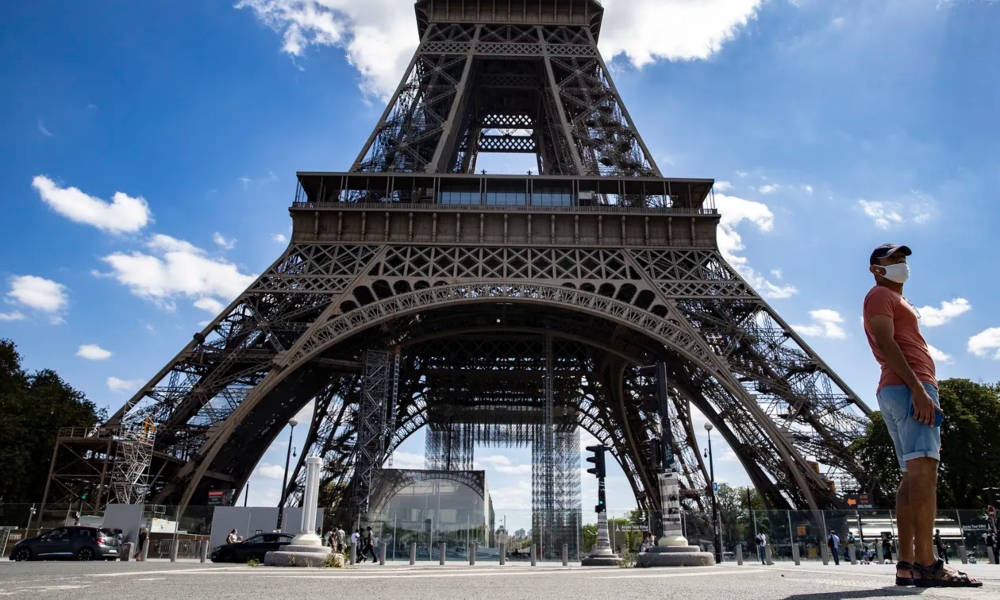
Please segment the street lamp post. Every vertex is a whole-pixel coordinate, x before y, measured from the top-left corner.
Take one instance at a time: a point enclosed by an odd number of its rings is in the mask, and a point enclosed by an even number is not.
[[[283,511],[285,501],[288,489],[288,473],[292,448],[294,427],[299,423],[294,418],[289,421],[290,429],[289,441],[286,453],[286,459],[283,478],[283,486],[281,495],[279,499],[277,527],[278,531],[282,529]]]
[[[710,470],[710,486],[712,501],[714,536],[715,558],[717,564],[721,564],[723,558],[722,554],[721,531],[718,508],[717,495],[715,490],[714,463],[712,452],[711,433],[713,427],[710,423],[706,423],[705,428],[708,432],[708,443],[707,456],[709,460]]]

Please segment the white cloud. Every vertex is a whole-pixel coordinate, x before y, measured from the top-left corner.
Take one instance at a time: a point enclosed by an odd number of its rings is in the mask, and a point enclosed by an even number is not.
[[[201,249],[185,241],[159,234],[152,237],[146,246],[155,254],[134,251],[128,254],[117,252],[102,258],[113,270],[108,275],[127,287],[134,295],[151,300],[169,309],[173,307],[173,300],[179,297],[193,298],[197,307],[206,310],[222,309],[219,302],[228,302],[237,296],[253,282],[256,276],[242,273],[237,265],[222,259],[211,258]]]
[[[213,242],[222,248],[226,250],[233,249],[236,245],[237,240],[235,238],[227,239],[220,233],[216,231],[213,235]]]
[[[0,313],[0,321],[17,321],[22,320],[26,317],[23,314],[17,311],[9,313]]]
[[[255,474],[264,479],[282,481],[284,477],[284,468],[280,465],[265,463],[259,463]]]
[[[793,325],[792,327],[802,335],[813,337],[821,337],[833,339],[843,339],[847,337],[846,332],[841,324],[845,322],[839,312],[828,309],[810,310],[813,323],[809,325]]]
[[[797,294],[797,289],[792,285],[776,285],[749,266],[747,258],[736,254],[745,249],[741,236],[735,228],[744,221],[749,221],[761,231],[768,232],[772,230],[774,222],[773,214],[767,206],[761,203],[722,194],[715,194],[715,201],[721,217],[718,233],[718,242],[720,250],[728,262],[763,296],[770,299],[785,299]]]
[[[515,486],[492,488],[490,490],[490,495],[496,510],[506,509],[507,510],[531,509],[532,505],[532,490],[530,480],[518,482]]]
[[[399,450],[397,450],[392,454],[393,468],[402,469],[412,469],[421,470],[425,468],[426,462],[424,456]]]
[[[808,184],[803,186],[803,190],[810,195],[812,195],[814,191],[814,189],[810,184],[809,186]]]
[[[770,194],[780,190],[782,186],[778,184],[768,184],[760,187],[758,191],[762,194]]]
[[[515,465],[507,456],[499,455],[491,455],[487,456],[475,456],[476,467],[488,470],[491,469],[499,473],[507,475],[530,475],[532,471],[532,466],[528,464]]]
[[[105,360],[111,357],[112,353],[94,344],[87,344],[79,346],[76,356],[90,360]]]
[[[419,41],[412,6],[412,0],[239,0],[235,6],[252,10],[259,20],[283,36],[282,51],[293,57],[303,57],[308,46],[335,46],[344,49],[348,62],[362,74],[360,86],[365,94],[387,99],[395,89]],[[624,54],[634,66],[641,67],[658,59],[677,60],[707,59],[720,50],[757,12],[765,0],[605,0],[606,12],[600,47],[608,59]]]
[[[248,188],[249,184],[253,181],[248,177],[243,177],[238,178],[244,190]]]
[[[887,230],[890,226],[904,222],[904,218],[899,211],[899,205],[895,203],[869,201],[863,200],[859,200],[859,205],[867,216],[873,218],[877,227]]]
[[[6,295],[16,302],[37,310],[49,313],[55,313],[65,308],[68,302],[65,286],[50,280],[35,276],[28,275],[24,276],[15,276],[10,279],[11,289]]]
[[[719,192],[725,192],[731,190],[733,186],[729,181],[717,181],[714,186],[714,191]]]
[[[888,229],[908,222],[918,224],[927,223],[932,217],[934,213],[933,199],[918,191],[911,191],[909,196],[904,202],[890,201],[870,201],[859,198],[858,205],[864,214],[873,219],[877,228]]]
[[[957,298],[951,301],[946,301],[942,302],[940,308],[929,306],[922,307],[918,309],[921,319],[921,326],[932,327],[944,325],[953,319],[971,310],[971,304],[965,298]]]
[[[993,353],[992,358],[1000,360],[1000,327],[993,327],[985,330],[971,337],[968,341],[968,351],[980,357],[988,357]]]
[[[38,118],[37,124],[38,130],[43,136],[48,137],[55,137],[45,126],[42,120]]]
[[[194,302],[195,307],[216,315],[220,314],[225,307],[225,305],[213,298],[207,297],[203,297]]]
[[[134,198],[116,191],[110,203],[89,195],[74,187],[63,188],[44,175],[38,175],[32,181],[32,186],[39,194],[42,200],[57,212],[75,222],[91,225],[109,233],[131,233],[139,231],[149,223],[151,215],[147,202],[142,197]]]
[[[931,356],[936,362],[947,363],[952,362],[952,357],[944,352],[933,346],[928,343],[928,349]]]
[[[640,67],[658,59],[677,60],[707,59],[720,50],[725,43],[735,38],[741,28],[755,17],[764,0],[603,0],[606,12],[601,41],[602,52],[609,58],[622,54],[626,55],[634,66]]]
[[[117,393],[126,392],[133,393],[139,389],[144,384],[144,380],[138,379],[125,380],[115,377],[107,377],[106,384],[110,391]]]
[[[283,243],[287,242],[287,238],[284,234],[278,233],[277,234],[273,234],[271,237],[272,241],[273,241],[277,243]]]

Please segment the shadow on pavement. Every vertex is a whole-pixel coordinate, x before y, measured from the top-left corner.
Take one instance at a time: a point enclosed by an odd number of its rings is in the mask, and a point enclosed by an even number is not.
[[[892,586],[891,587],[879,588],[868,590],[842,591],[834,591],[823,593],[818,593],[796,594],[787,596],[784,600],[842,600],[875,598],[896,597],[915,596],[920,595],[924,592],[924,588],[907,588]]]

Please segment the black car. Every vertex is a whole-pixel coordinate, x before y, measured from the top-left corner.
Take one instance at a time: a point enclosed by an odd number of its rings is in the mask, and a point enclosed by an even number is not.
[[[241,542],[223,545],[213,549],[211,556],[212,562],[245,562],[251,559],[263,561],[267,552],[276,551],[282,546],[290,543],[294,536],[287,533],[264,533],[256,535]]]
[[[118,542],[112,530],[104,528],[81,526],[70,526],[57,528],[35,537],[20,541],[13,546],[9,558],[16,561],[37,560],[115,560],[119,558]]]

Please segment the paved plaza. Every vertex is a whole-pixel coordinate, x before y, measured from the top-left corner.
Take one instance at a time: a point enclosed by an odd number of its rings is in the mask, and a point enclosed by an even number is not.
[[[147,599],[310,598],[347,597],[403,600],[414,598],[458,600],[474,599],[539,600],[606,598],[685,599],[822,600],[912,597],[941,598],[1000,598],[1000,567],[993,565],[966,565],[966,571],[986,582],[980,590],[894,588],[892,567],[880,565],[854,566],[730,565],[700,569],[642,569],[562,567],[558,565],[480,565],[476,566],[424,564],[362,565],[339,570],[211,565],[194,562],[100,563],[56,562],[12,563],[0,562],[0,596],[17,598],[76,599],[143,598]]]

